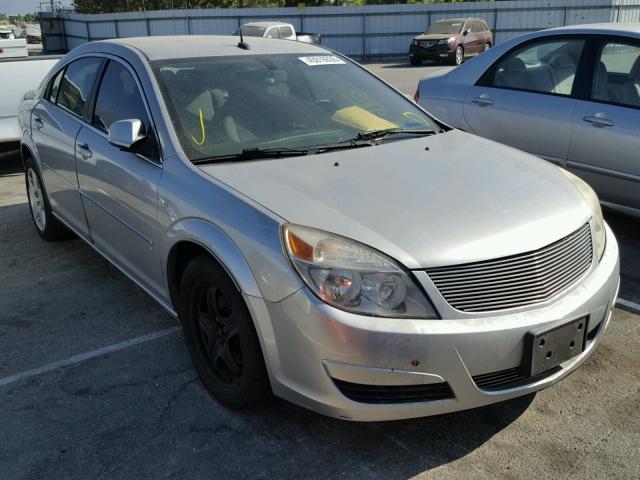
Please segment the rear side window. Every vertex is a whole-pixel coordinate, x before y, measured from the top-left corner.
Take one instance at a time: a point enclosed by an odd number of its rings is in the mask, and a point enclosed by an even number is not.
[[[283,27],[279,27],[280,38],[287,38],[293,35],[293,32],[291,27],[287,26],[281,26]]]
[[[64,70],[59,71],[49,82],[46,92],[47,92],[46,97],[50,102],[55,103],[56,101],[59,88],[62,77],[64,73]]]
[[[640,46],[632,44],[609,42],[601,48],[599,61],[596,65],[596,69],[592,91],[592,99],[627,106],[640,107]]]
[[[57,97],[57,104],[63,108],[79,116],[82,116],[84,108],[96,78],[102,60],[98,58],[84,58],[75,61],[68,65],[60,83],[59,90]]]
[[[510,53],[494,66],[493,80],[487,86],[561,95],[571,95],[578,63],[584,46],[584,39],[569,39],[567,40],[545,40],[529,44]]]

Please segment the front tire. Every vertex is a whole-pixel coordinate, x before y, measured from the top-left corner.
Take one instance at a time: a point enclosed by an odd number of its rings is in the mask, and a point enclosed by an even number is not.
[[[244,300],[232,281],[223,269],[211,259],[206,257],[197,257],[189,263],[184,272],[180,286],[180,297],[179,316],[183,324],[185,337],[192,361],[201,380],[212,396],[225,405],[232,408],[244,408],[254,405],[264,398],[270,389],[268,378],[260,345],[254,325]]]
[[[27,158],[25,162],[26,169],[25,174],[25,181],[31,216],[36,230],[41,237],[48,241],[57,241],[71,238],[75,235],[65,227],[52,213],[50,204],[39,172],[35,164],[31,158]]]
[[[464,49],[462,45],[458,45],[455,50],[453,54],[450,58],[450,61],[453,65],[458,66],[462,64],[464,59]]]

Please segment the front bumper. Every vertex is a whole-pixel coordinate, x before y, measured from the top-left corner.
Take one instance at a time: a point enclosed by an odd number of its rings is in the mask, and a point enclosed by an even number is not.
[[[420,59],[441,59],[448,58],[452,53],[450,49],[448,44],[439,44],[429,47],[423,47],[412,43],[410,47],[409,56],[414,57]]]
[[[362,421],[389,420],[433,415],[473,408],[525,395],[549,386],[570,374],[592,354],[601,339],[610,319],[619,286],[619,258],[617,242],[607,226],[607,245],[601,261],[572,289],[553,301],[532,309],[502,315],[418,320],[377,318],[357,315],[336,309],[321,302],[308,289],[301,289],[280,302],[272,303],[253,297],[245,297],[257,324],[274,393],[292,402],[332,417]],[[547,374],[504,389],[482,389],[477,380],[489,374],[518,368],[523,360],[524,336],[533,329],[551,327],[587,316],[588,316],[586,350]],[[452,394],[429,401],[394,403],[366,403],[352,400],[336,385],[399,386],[421,389],[426,385],[441,385],[447,383]]]

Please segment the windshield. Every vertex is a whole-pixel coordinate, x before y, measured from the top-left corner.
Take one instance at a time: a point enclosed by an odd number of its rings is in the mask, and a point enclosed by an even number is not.
[[[248,149],[310,149],[351,140],[364,132],[394,129],[427,131],[440,131],[438,125],[412,102],[361,68],[335,55],[244,55],[240,57],[220,57],[170,60],[153,62],[153,68],[173,120],[173,124],[184,151],[192,161],[205,158],[239,154]]]
[[[262,37],[266,29],[265,27],[252,26],[248,25],[243,25],[241,29],[243,36],[254,37]],[[237,35],[240,33],[236,30],[235,35]]]
[[[426,33],[429,34],[456,34],[460,33],[463,27],[464,23],[459,21],[455,22],[445,21],[437,22],[431,25],[428,29]]]

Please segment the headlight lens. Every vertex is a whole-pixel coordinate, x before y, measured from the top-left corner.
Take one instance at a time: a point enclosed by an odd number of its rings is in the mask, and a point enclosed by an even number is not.
[[[594,239],[598,261],[600,260],[604,252],[606,243],[606,234],[603,216],[599,200],[592,188],[584,181],[566,169],[560,168],[560,171],[571,181],[581,194],[590,208],[592,212],[594,224]]]
[[[448,44],[448,43],[450,39],[440,39],[442,40],[438,40],[437,44],[441,45],[444,44]]]
[[[285,249],[295,268],[311,291],[326,303],[341,309],[360,314],[385,317],[422,318],[439,318],[433,306],[409,274],[392,260],[371,248],[350,239],[312,228],[296,225],[286,225],[283,229],[283,238]]]

